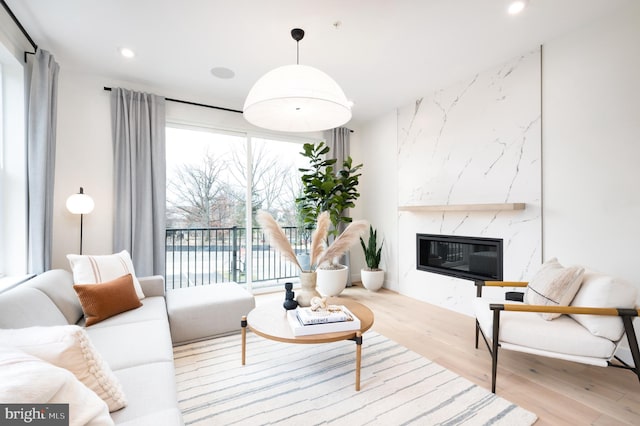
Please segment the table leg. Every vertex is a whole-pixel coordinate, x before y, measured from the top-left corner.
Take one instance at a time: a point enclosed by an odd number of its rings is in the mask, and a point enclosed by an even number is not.
[[[241,324],[242,348],[242,365],[245,365],[246,357],[246,335],[247,321],[247,317],[242,315]]]
[[[355,388],[356,392],[360,390],[360,380],[361,358],[362,335],[362,334],[358,331],[356,334],[355,343],[356,341],[356,371]]]

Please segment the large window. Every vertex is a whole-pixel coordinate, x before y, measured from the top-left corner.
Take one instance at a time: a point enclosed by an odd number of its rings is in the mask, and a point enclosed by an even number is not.
[[[168,288],[172,288],[231,281],[246,284],[251,288],[266,287],[297,278],[298,272],[294,266],[284,261],[270,249],[268,242],[255,221],[255,212],[260,209],[269,211],[283,227],[288,237],[300,253],[306,249],[307,238],[301,230],[295,202],[301,191],[300,167],[307,167],[306,160],[300,153],[302,141],[280,140],[201,128],[167,127],[167,192],[166,279]]]
[[[25,123],[25,90],[24,67],[0,42],[0,289],[13,284],[27,273],[27,182]]]

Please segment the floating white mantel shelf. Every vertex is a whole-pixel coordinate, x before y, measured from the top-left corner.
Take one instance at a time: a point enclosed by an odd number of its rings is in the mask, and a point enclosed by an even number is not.
[[[525,203],[493,203],[491,204],[468,204],[434,205],[405,205],[397,207],[399,211],[422,212],[434,212],[457,211],[508,211],[523,210],[527,207]]]

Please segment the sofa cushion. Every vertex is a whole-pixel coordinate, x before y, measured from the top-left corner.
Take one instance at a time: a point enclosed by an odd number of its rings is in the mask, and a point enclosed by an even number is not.
[[[552,321],[547,321],[536,313],[526,312],[503,311],[500,315],[500,322],[499,341],[542,351],[555,352],[573,356],[591,357],[606,360],[612,357],[616,348],[616,344],[608,339],[591,334],[588,330],[567,315],[563,315]],[[488,307],[492,303],[504,303],[504,301],[491,300],[483,298],[474,298],[473,302],[476,318],[486,336],[491,337],[493,325],[493,311]]]
[[[130,397],[130,403],[128,407],[112,414],[114,421],[118,424],[129,422],[135,426],[145,425],[154,426],[182,424],[181,414],[178,406],[174,366],[172,360],[162,362],[155,362],[115,371],[122,384],[125,391]]]
[[[69,418],[67,424],[75,426],[86,425],[113,425],[113,421],[110,416],[106,404],[93,392],[85,386],[68,370],[55,366],[15,348],[5,347],[0,346],[0,400],[4,404],[46,404],[50,403],[69,404]]]
[[[114,372],[121,369],[141,365],[152,362],[173,361],[172,345],[167,320],[161,320],[143,321],[97,328],[90,327],[86,330],[95,346]]]
[[[35,326],[60,325],[68,325],[67,319],[51,299],[39,289],[21,285],[1,294],[0,295],[0,328],[19,328]]]
[[[524,302],[533,305],[556,306],[568,306],[573,299],[579,288],[582,282],[582,276],[584,272],[584,268],[576,266],[570,267],[564,267],[558,262],[556,258],[553,258],[543,264],[530,281],[526,289],[524,297]],[[546,320],[551,320],[559,317],[562,314],[550,313],[541,313],[540,316]]]
[[[110,412],[123,408],[127,403],[126,399],[119,382],[109,367],[95,348],[84,329],[75,325],[67,325],[66,326],[34,327],[16,329],[0,330],[0,344],[17,348],[29,354],[37,357],[58,367],[65,368],[75,375],[83,384],[93,391],[103,400],[107,403]]]
[[[252,294],[236,283],[219,283],[171,290],[167,291],[166,301],[172,340],[176,344],[205,338],[222,334],[240,331],[241,317],[248,314],[255,306],[255,300]]]
[[[135,290],[140,300],[145,297],[139,282],[135,275],[134,267],[129,253],[125,250],[115,254],[95,256],[69,254],[67,257],[70,263],[72,269],[75,284],[95,284],[109,281],[127,274],[132,274]]]
[[[634,308],[637,296],[637,288],[622,280],[593,271],[586,270],[581,287],[571,304],[573,306],[598,307]],[[589,315],[578,315],[572,314],[571,317],[589,330],[593,335],[604,337],[617,342],[624,335],[624,326],[620,317]]]
[[[77,296],[73,288],[73,276],[69,271],[59,269],[55,270],[50,270],[36,276],[21,286],[36,288],[46,294],[54,303],[63,314],[69,324],[75,324],[83,315],[83,311]]]
[[[77,284],[72,286],[78,295],[85,317],[86,326],[90,326],[120,313],[135,309],[142,305],[135,291],[131,274],[128,274],[111,281],[99,284]]]

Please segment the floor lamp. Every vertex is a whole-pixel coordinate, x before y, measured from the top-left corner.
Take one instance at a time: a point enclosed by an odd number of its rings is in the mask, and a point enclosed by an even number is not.
[[[80,187],[79,193],[71,195],[67,200],[66,203],[67,210],[73,214],[80,214],[80,250],[79,254],[82,254],[83,225],[83,215],[89,213],[93,211],[95,205],[93,199],[89,196],[85,194],[82,187]]]

